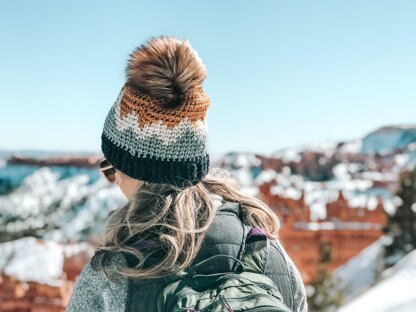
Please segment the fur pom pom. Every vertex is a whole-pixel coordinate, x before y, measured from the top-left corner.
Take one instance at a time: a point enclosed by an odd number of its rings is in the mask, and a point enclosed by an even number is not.
[[[126,69],[127,82],[141,91],[162,101],[163,107],[168,108],[175,107],[181,104],[184,97],[185,93],[195,88],[200,87],[206,76],[206,68],[196,51],[192,48],[187,40],[182,40],[169,36],[152,37],[152,39],[143,44],[132,53]]]

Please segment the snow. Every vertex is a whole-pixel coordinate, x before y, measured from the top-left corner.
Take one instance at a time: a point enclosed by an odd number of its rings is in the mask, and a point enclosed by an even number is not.
[[[126,203],[126,199],[116,185],[110,183],[102,177],[95,179],[96,170],[82,171],[56,171],[49,167],[42,167],[25,177],[21,185],[13,192],[5,196],[0,196],[0,230],[9,233],[30,233],[37,230],[37,235],[43,234],[42,238],[48,238],[63,242],[71,240],[86,240],[89,234],[100,232],[110,211],[120,207]]]
[[[379,181],[396,181],[397,179],[397,175],[393,173],[389,172],[379,172],[371,171],[361,172],[361,178],[366,180]]]
[[[349,205],[352,207],[365,207],[367,200],[367,196],[364,194],[362,194],[349,199]]]
[[[365,191],[369,189],[373,186],[373,182],[371,181],[366,180],[362,179],[350,179],[352,180],[345,181],[342,187],[343,190],[354,191]]]
[[[291,187],[286,187],[286,188],[280,185],[273,185],[271,189],[271,193],[275,195],[278,195],[285,198],[291,198],[295,200],[299,200],[301,198],[302,192],[301,190]]]
[[[339,193],[337,189],[327,189],[325,183],[319,182],[305,181],[305,189],[304,187],[305,192],[304,196],[305,204],[310,207],[312,220],[323,219],[326,217],[326,205],[331,202],[335,201],[338,197]]]
[[[41,241],[33,237],[25,237],[20,239],[0,244],[0,271],[9,276],[14,277],[20,281],[32,281],[53,286],[57,286],[61,284],[60,279],[62,278],[64,258],[73,256],[82,252],[89,252],[92,257],[93,249],[90,245],[84,243],[80,243],[68,245],[62,245],[52,241]]]
[[[394,196],[392,199],[392,200],[395,205],[396,206],[398,207],[402,205],[403,204],[403,200],[399,197],[398,196]]]
[[[355,141],[350,141],[343,144],[340,149],[340,152],[344,153],[357,154],[361,152],[362,145],[362,141],[360,140],[353,140]]]
[[[386,236],[383,236],[364,249],[357,255],[340,267],[333,271],[333,278],[340,280],[340,287],[344,289],[344,294],[347,301],[355,297],[369,288],[374,284],[380,272],[381,258],[383,255],[383,246],[389,242],[390,238]]]
[[[414,312],[416,308],[416,249],[402,259],[393,267],[385,271],[382,276],[382,280],[363,294],[339,309],[340,312]],[[349,272],[356,278],[362,278],[359,274],[365,274],[365,267],[370,263],[363,263],[363,268],[360,272],[354,271]]]
[[[332,221],[326,221],[324,222],[297,222],[293,225],[295,229],[315,231],[322,230],[356,230],[360,231],[367,230],[381,230],[382,226],[381,225],[369,222],[354,222]]]
[[[368,197],[367,202],[365,208],[366,206],[368,210],[372,210],[376,209],[376,208],[378,205],[378,201],[376,197],[372,196],[369,196],[371,197]]]
[[[246,153],[248,154],[238,154],[238,155],[233,163],[238,167],[243,167],[247,168],[253,166],[259,166],[261,163],[260,159],[259,159],[254,155],[250,153]]]
[[[348,168],[348,164],[341,163],[335,166],[334,165],[333,172],[335,177],[340,180],[350,179],[350,176]]]
[[[85,253],[89,254],[92,257],[94,254],[95,250],[92,246],[85,242],[82,242],[78,243],[65,245],[61,245],[63,246],[63,253],[65,258],[69,258],[74,256],[78,254]]]
[[[255,155],[251,153],[240,153],[232,152],[234,153],[229,153],[223,157],[222,162],[220,161],[223,165],[229,172],[233,178],[237,180],[241,187],[249,187],[253,185],[254,175],[255,177],[255,172],[260,172],[260,167],[261,162],[259,158]]]
[[[230,172],[231,176],[237,180],[239,184],[243,187],[249,186],[253,184],[253,181],[251,172],[245,168],[240,168],[242,169],[237,169]]]
[[[32,237],[26,237],[15,241],[0,244],[0,253],[2,256],[0,259],[0,267],[6,275],[13,276],[22,281],[36,281],[42,283],[48,283],[59,278],[62,274],[63,260],[63,255],[61,247],[56,242],[46,242],[42,244],[38,243],[36,239]]]
[[[398,154],[394,156],[394,157],[396,164],[400,167],[405,167],[408,162],[409,162],[410,158],[409,154]]]
[[[324,153],[326,157],[331,157],[336,150],[336,149],[339,143],[339,141],[333,141],[327,140],[325,141],[321,141],[316,143],[312,143],[302,144],[302,150],[306,150],[315,152],[319,152]]]
[[[409,161],[408,161],[403,169],[410,171],[414,170],[414,169],[416,166],[416,148],[414,150],[412,146],[412,150],[409,154],[408,152],[409,157]],[[416,147],[416,143],[413,145]]]
[[[245,194],[256,197],[259,195],[259,191],[258,187],[254,186],[250,187],[243,187],[241,188],[241,192],[243,192]]]
[[[394,204],[392,199],[383,199],[383,203],[384,209],[389,215],[391,215],[395,212],[396,208],[396,206]]]
[[[283,148],[276,151],[271,154],[271,157],[275,158],[279,158],[285,162],[293,162],[297,163],[301,161],[302,157],[302,154],[306,151],[319,153],[323,153],[327,157],[331,157],[335,152],[339,143],[338,141],[319,141],[321,142],[303,144],[297,147],[287,148]]]
[[[292,162],[298,163],[302,159],[301,152],[300,150],[291,148],[287,148],[289,149],[283,149],[273,152],[272,155],[273,158],[279,158],[283,160],[283,161],[287,163]]]
[[[282,169],[282,174],[286,176],[290,176],[292,173],[292,171],[290,167],[288,166],[284,166]]]
[[[90,234],[98,234],[102,233],[105,221],[108,217],[109,212],[118,207],[121,207],[121,204],[125,202],[125,199],[121,197],[119,189],[115,188],[102,188],[104,189],[99,189],[88,197],[86,202],[81,206],[78,209],[73,215],[66,218],[61,223],[62,225],[59,230],[52,231],[44,235],[44,238],[50,238],[59,241],[74,240],[79,241],[85,239],[83,233],[88,230],[90,230]]]
[[[252,167],[259,166],[261,163],[260,159],[256,157],[253,153],[243,153],[231,152],[233,153],[229,153],[223,157],[223,162],[228,166],[232,166],[235,168],[247,168]]]
[[[256,185],[260,185],[271,182],[272,181],[277,178],[277,173],[275,170],[269,169],[265,169],[267,170],[263,170],[256,178],[254,182]]]

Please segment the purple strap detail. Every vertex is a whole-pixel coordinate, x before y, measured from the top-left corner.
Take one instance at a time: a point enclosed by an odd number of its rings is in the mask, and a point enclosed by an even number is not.
[[[267,235],[265,231],[263,229],[255,227],[252,227],[249,232],[247,236],[247,238],[250,238],[252,236],[262,236],[267,237]]]
[[[131,246],[133,247],[140,250],[145,250],[156,247],[160,246],[160,241],[156,239],[152,239],[148,240],[143,240],[136,243]]]

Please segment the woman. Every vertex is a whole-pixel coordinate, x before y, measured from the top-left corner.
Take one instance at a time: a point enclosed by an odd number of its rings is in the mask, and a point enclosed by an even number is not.
[[[209,157],[206,149],[207,133],[206,114],[211,100],[201,87],[206,75],[206,69],[197,53],[187,41],[167,36],[161,36],[150,40],[136,49],[131,55],[126,72],[127,80],[106,118],[102,135],[102,148],[105,158],[101,168],[109,179],[115,181],[129,201],[125,206],[112,212],[109,217],[102,243],[91,262],[84,267],[76,283],[66,311],[156,311],[157,296],[166,285],[166,278],[177,275],[191,266],[213,255],[219,254],[238,257],[243,241],[244,227],[251,226],[262,228],[272,243],[264,273],[277,285],[287,306],[293,311],[307,311],[304,287],[298,271],[278,241],[279,222],[274,213],[260,200],[242,193],[226,171],[218,169],[208,171]],[[228,258],[224,258],[215,265],[206,267],[212,273],[229,270],[234,262]]]

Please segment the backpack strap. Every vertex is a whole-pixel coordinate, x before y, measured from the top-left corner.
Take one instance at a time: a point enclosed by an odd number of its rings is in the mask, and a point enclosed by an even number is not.
[[[264,274],[268,259],[270,248],[270,242],[265,231],[263,229],[255,227],[243,226],[248,229],[248,231],[246,236],[245,243],[241,257],[239,260],[244,264],[244,271],[256,273]]]
[[[268,259],[270,247],[270,242],[265,231],[263,229],[242,224],[243,234],[242,244],[238,253],[235,257],[223,254],[212,255],[207,258],[201,259],[192,265],[188,273],[192,275],[204,264],[210,264],[212,265],[215,259],[228,258],[233,259],[234,263],[232,266],[231,271],[236,272],[240,272],[244,271],[256,273],[264,274]],[[225,201],[218,209],[217,213],[231,213],[237,216],[237,217],[243,223],[240,204],[236,202],[229,202]]]
[[[243,224],[244,237],[237,260],[234,264],[232,270],[236,271],[241,268],[241,263],[244,263],[244,271],[247,271],[257,273],[264,274],[268,259],[270,248],[270,242],[265,231],[262,228],[252,227]],[[240,204],[236,202],[230,202],[226,201],[219,207],[218,211],[230,212],[236,215],[241,222],[243,223],[243,215],[241,211]]]
[[[217,209],[214,219],[206,233],[202,246],[193,262],[188,269],[188,276],[194,274],[211,274],[224,272],[241,271],[242,266],[239,262],[245,235],[244,228],[240,219],[240,205],[238,202],[224,201]],[[204,262],[204,266],[199,264]]]
[[[244,269],[246,271],[264,274],[268,258],[270,247],[270,242],[265,231],[262,228],[252,227],[243,224],[244,235],[243,244],[238,256],[239,261],[234,264],[233,269],[234,271],[240,266],[239,262],[240,262],[246,263]],[[235,214],[242,223],[244,222],[239,202],[226,202],[219,208],[219,211],[227,211]]]

